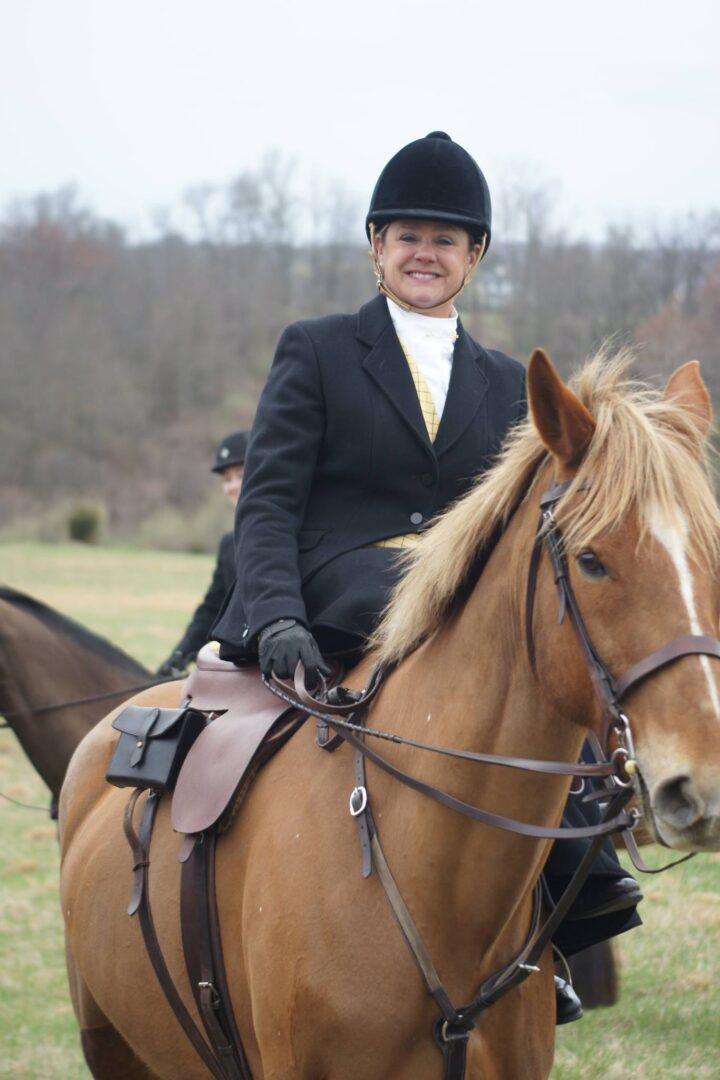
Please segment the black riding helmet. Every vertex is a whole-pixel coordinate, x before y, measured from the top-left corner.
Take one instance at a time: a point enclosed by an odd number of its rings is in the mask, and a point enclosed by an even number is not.
[[[377,229],[399,218],[445,221],[467,229],[475,241],[481,243],[485,237],[485,252],[489,246],[491,233],[491,204],[489,191],[484,175],[473,158],[444,132],[436,131],[403,147],[385,166],[375,186],[366,220],[366,230],[369,238],[371,224]]]
[[[224,438],[217,448],[214,465],[210,468],[212,472],[221,473],[229,467],[244,464],[247,450],[249,431],[238,431],[230,434]]]

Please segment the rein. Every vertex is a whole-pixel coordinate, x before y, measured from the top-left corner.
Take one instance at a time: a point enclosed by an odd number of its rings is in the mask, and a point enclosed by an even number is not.
[[[38,706],[30,706],[22,709],[9,712],[4,710],[1,715],[6,719],[0,723],[0,728],[7,728],[11,726],[5,721],[9,718],[14,719],[24,716],[40,714],[92,703],[134,693],[168,682],[177,681],[175,677],[159,678],[152,681],[120,689],[69,701]]]
[[[403,771],[362,742],[361,736],[369,735],[396,743],[468,760],[554,775],[612,778],[626,788],[630,786],[629,782],[620,779],[619,765],[613,760],[594,764],[575,764],[483,754],[426,744],[366,727],[337,716],[334,712],[335,707],[312,698],[304,688],[302,669],[297,669],[295,677],[296,698],[287,693],[282,683],[264,678],[265,685],[282,700],[325,723],[358,752],[405,785],[474,820],[520,834],[538,838],[569,839],[603,837],[614,831],[633,828],[639,815],[637,811],[623,812],[605,823],[578,828],[553,828],[525,823],[475,807]],[[369,701],[364,695],[352,708],[356,713],[365,711]],[[383,681],[380,675],[372,693],[373,698]]]

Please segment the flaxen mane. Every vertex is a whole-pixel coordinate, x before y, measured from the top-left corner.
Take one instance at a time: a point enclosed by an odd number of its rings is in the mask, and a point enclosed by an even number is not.
[[[636,510],[644,528],[653,509],[676,518],[681,507],[694,558],[716,568],[720,562],[720,512],[713,493],[705,445],[697,456],[700,438],[693,414],[648,386],[628,381],[627,369],[634,355],[627,349],[611,356],[602,350],[577,373],[569,384],[594,418],[597,428],[574,482],[557,507],[568,549],[578,551],[600,534],[620,526],[630,511]],[[532,498],[535,479],[550,457],[530,419],[510,432],[496,465],[422,536],[420,543],[405,556],[407,571],[395,590],[371,643],[382,663],[398,662],[437,630],[447,616],[475,567],[478,553],[498,534],[522,500]],[[566,503],[582,488],[582,497],[570,511]]]

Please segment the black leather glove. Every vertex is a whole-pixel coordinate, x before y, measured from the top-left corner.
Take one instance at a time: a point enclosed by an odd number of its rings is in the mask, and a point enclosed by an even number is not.
[[[330,669],[324,661],[316,641],[310,631],[293,619],[279,619],[267,626],[258,635],[258,650],[260,669],[266,677],[272,673],[280,679],[292,678],[297,664],[300,660],[304,666],[307,687],[316,685],[319,673],[330,675]]]
[[[158,668],[156,673],[159,677],[168,679],[175,678],[180,678],[186,674],[188,663],[194,658],[185,654],[179,649],[175,649],[171,654]]]

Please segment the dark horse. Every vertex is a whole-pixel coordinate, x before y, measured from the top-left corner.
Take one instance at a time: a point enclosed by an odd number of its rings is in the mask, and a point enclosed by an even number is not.
[[[27,756],[51,791],[55,804],[72,754],[83,737],[108,710],[139,686],[153,682],[153,676],[140,664],[110,642],[36,599],[8,587],[0,587],[0,712],[14,731]]]

